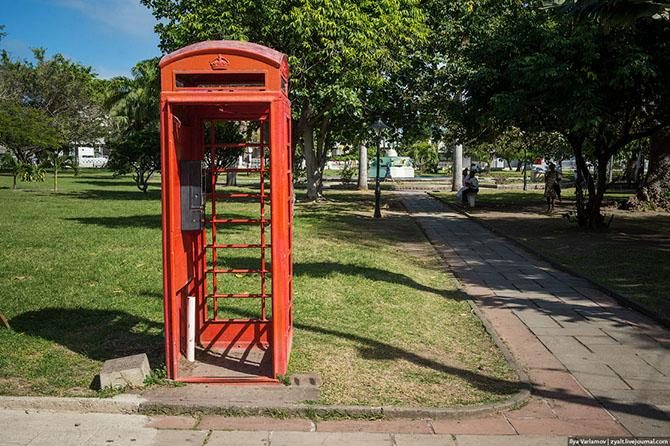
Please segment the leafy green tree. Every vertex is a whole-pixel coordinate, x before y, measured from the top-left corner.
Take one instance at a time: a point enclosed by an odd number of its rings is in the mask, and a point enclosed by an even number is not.
[[[124,130],[120,136],[109,141],[110,155],[108,166],[117,175],[131,174],[139,190],[146,194],[149,186],[149,181],[155,172],[160,169],[160,132],[158,126],[149,126],[139,129],[131,128]]]
[[[670,20],[670,1],[656,0],[546,0],[547,6],[559,6],[563,12],[575,15],[579,19],[585,21],[597,21],[603,23],[607,27],[615,25],[631,26],[640,19],[649,18],[666,21]],[[648,204],[670,210],[670,128],[666,127],[652,134],[649,155],[649,169],[644,181],[639,188],[636,194],[628,200],[626,207],[637,207],[643,204]],[[640,164],[639,154],[635,163]]]
[[[438,156],[437,145],[432,143],[429,141],[421,141],[413,144],[406,150],[404,152],[405,155],[411,157],[420,173],[436,173],[439,159]]]
[[[291,68],[291,97],[294,113],[294,140],[306,162],[308,198],[317,199],[321,193],[326,154],[334,127],[341,117],[347,116],[361,128],[365,103],[371,89],[378,88],[388,81],[389,75],[405,63],[408,49],[425,37],[424,19],[418,0],[302,0],[261,0],[252,2],[232,0],[142,0],[153,12],[159,23],[156,27],[163,51],[172,51],[191,43],[213,39],[248,40],[274,48],[287,54]]]
[[[9,149],[17,160],[24,164],[32,163],[34,156],[43,150],[58,147],[62,141],[61,135],[54,120],[46,113],[40,109],[23,105],[17,101],[5,99],[0,99],[0,144]]]
[[[56,128],[60,136],[62,149],[71,149],[86,144],[93,144],[107,132],[106,118],[101,105],[103,83],[97,79],[91,68],[72,61],[57,53],[49,59],[43,49],[33,49],[34,61],[12,60],[4,50],[0,56],[0,97],[10,100],[32,109],[38,109],[48,118],[48,122]],[[35,149],[29,149],[26,153],[15,153],[19,159],[25,160],[35,155]]]
[[[468,42],[460,55],[467,65],[465,115],[489,123],[509,123],[529,132],[560,132],[570,144],[583,182],[578,182],[578,220],[581,226],[597,229],[606,224],[600,210],[607,184],[607,162],[627,144],[650,135],[666,124],[669,118],[668,85],[663,81],[670,69],[670,55],[667,44],[670,31],[661,21],[649,20],[634,27],[604,29],[601,25],[576,21],[572,16],[538,8],[536,2],[522,3],[510,0],[502,2],[486,1],[478,3],[460,22]],[[589,161],[595,166],[595,173],[588,168]]]
[[[670,18],[670,1],[664,0],[545,0],[544,4],[548,7],[558,7],[564,12],[575,15],[578,19],[597,21],[608,25],[627,25],[638,19],[651,17],[659,19],[663,18],[667,20]]]

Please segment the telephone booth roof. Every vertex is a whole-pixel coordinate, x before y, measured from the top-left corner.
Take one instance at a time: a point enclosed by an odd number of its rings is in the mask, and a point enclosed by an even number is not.
[[[258,60],[274,66],[276,68],[280,68],[283,63],[287,64],[287,55],[275,50],[255,43],[230,40],[211,40],[197,43],[187,46],[164,56],[161,60],[159,66],[162,68],[171,63],[184,58],[202,54],[212,54],[217,53],[238,55]]]
[[[218,41],[206,41],[190,45],[165,56],[160,60],[161,76],[161,85],[163,93],[179,93],[182,97],[184,93],[218,93],[243,92],[248,98],[250,93],[279,93],[288,98],[288,83],[289,73],[287,56],[280,52],[254,43],[224,40]]]

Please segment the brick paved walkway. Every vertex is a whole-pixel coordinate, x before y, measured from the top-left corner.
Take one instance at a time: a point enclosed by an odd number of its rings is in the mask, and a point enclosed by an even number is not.
[[[519,434],[554,434],[558,435],[621,434],[622,426],[635,436],[670,436],[670,333],[639,313],[622,307],[587,281],[560,271],[424,193],[399,192],[402,201],[469,294],[527,372],[533,385],[534,400],[525,409],[505,415],[507,420]],[[621,425],[613,421],[609,414],[613,414]],[[612,274],[616,274],[616,265],[612,264]]]

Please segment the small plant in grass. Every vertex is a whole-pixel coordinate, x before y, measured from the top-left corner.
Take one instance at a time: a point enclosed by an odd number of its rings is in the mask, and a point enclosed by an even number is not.
[[[277,378],[279,382],[280,382],[286,386],[288,386],[291,384],[290,379],[291,378],[287,375],[279,375]]]
[[[97,397],[102,398],[111,398],[122,393],[128,389],[128,387],[114,387],[110,386],[104,388],[97,391]]]
[[[171,380],[167,378],[167,370],[165,365],[157,368],[152,369],[149,375],[144,379],[144,385],[148,387],[152,386],[169,385],[175,387],[180,387],[185,386],[185,383],[180,382]]]
[[[54,189],[54,192],[58,193],[58,176],[59,172],[66,168],[71,168],[77,170],[74,161],[73,157],[66,155],[59,150],[47,151],[47,158],[44,164],[44,166],[52,169]]]
[[[28,163],[24,165],[22,172],[22,180],[26,182],[44,182],[45,176],[44,169],[39,164]]]
[[[160,385],[164,384],[167,379],[167,371],[165,365],[161,367],[152,369],[149,375],[145,378],[144,382],[145,386]]]
[[[8,171],[13,178],[12,190],[16,190],[17,186],[17,179],[23,172],[24,168],[24,164],[17,159],[9,153],[5,153],[0,161],[0,168]]]

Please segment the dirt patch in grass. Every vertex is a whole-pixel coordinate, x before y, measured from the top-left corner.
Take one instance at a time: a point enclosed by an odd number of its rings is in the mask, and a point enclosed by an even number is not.
[[[670,213],[648,211],[640,212],[619,210],[614,206],[606,207],[603,213],[614,216],[609,230],[601,232],[591,232],[582,230],[561,215],[574,209],[573,190],[565,190],[563,201],[552,215],[545,214],[546,204],[541,192],[482,191],[478,196],[476,208],[468,211],[497,230],[511,237],[528,247],[640,304],[665,318],[670,320],[670,301],[667,291],[670,287]],[[619,193],[606,197],[612,205],[626,195]],[[434,194],[444,200],[454,203],[453,194]]]

